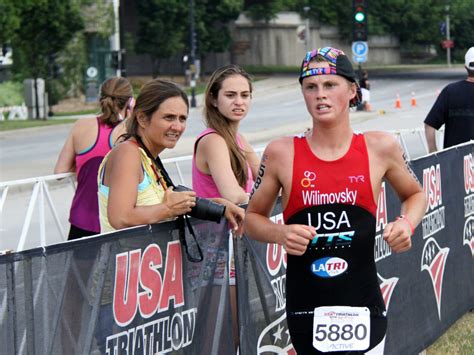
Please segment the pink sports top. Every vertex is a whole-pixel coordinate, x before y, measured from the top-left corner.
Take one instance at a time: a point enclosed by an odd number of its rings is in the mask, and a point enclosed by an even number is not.
[[[194,150],[192,162],[192,185],[193,189],[199,197],[205,198],[209,198],[222,197],[218,189],[212,176],[201,172],[196,165],[196,155],[197,145],[202,137],[212,133],[217,133],[214,129],[208,128],[200,133],[196,139],[194,146]],[[250,193],[252,189],[254,182],[251,169],[247,162],[248,175],[245,192]],[[237,143],[240,148],[243,148],[243,144],[237,135]]]
[[[97,117],[98,131],[97,137],[95,142],[92,146],[77,154],[75,158],[76,166],[77,188],[72,203],[69,220],[71,224],[82,229],[99,233],[100,229],[97,190],[97,178],[98,170],[104,156],[110,151],[113,146],[113,142],[111,141],[113,128],[115,127],[102,123],[99,117]]]

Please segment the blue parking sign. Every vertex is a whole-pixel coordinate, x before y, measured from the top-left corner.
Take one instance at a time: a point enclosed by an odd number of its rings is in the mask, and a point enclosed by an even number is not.
[[[366,57],[368,52],[368,45],[366,41],[356,41],[352,43],[352,51],[354,56],[361,57]]]

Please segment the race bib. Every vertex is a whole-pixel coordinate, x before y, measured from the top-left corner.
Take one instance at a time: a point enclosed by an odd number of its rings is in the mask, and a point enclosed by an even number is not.
[[[313,334],[313,347],[322,352],[339,351],[363,351],[369,348],[370,342],[370,310],[366,307],[330,306],[325,307],[317,307],[314,311]]]

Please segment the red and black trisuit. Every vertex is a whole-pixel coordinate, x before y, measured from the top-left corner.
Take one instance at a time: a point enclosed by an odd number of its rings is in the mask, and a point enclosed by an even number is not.
[[[300,224],[313,225],[318,233],[302,256],[288,255],[286,286],[286,303],[288,324],[293,345],[298,354],[320,354],[313,346],[313,312],[316,307],[327,306],[340,306],[367,307],[370,311],[370,345],[366,352],[376,346],[384,337],[386,330],[385,307],[378,281],[374,257],[374,248],[377,204],[374,199],[370,177],[368,154],[364,134],[354,134],[349,149],[343,157],[333,161],[324,161],[314,155],[305,137],[294,137],[294,156],[292,180],[292,188],[287,206],[283,212],[285,224]],[[340,355],[347,352],[334,352]]]

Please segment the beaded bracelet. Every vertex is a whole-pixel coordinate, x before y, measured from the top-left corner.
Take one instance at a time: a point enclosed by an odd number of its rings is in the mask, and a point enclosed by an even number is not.
[[[414,226],[413,225],[409,219],[404,215],[399,215],[401,216],[397,217],[397,220],[403,219],[404,220],[408,223],[409,226],[411,231],[411,235],[413,235],[415,230]]]

